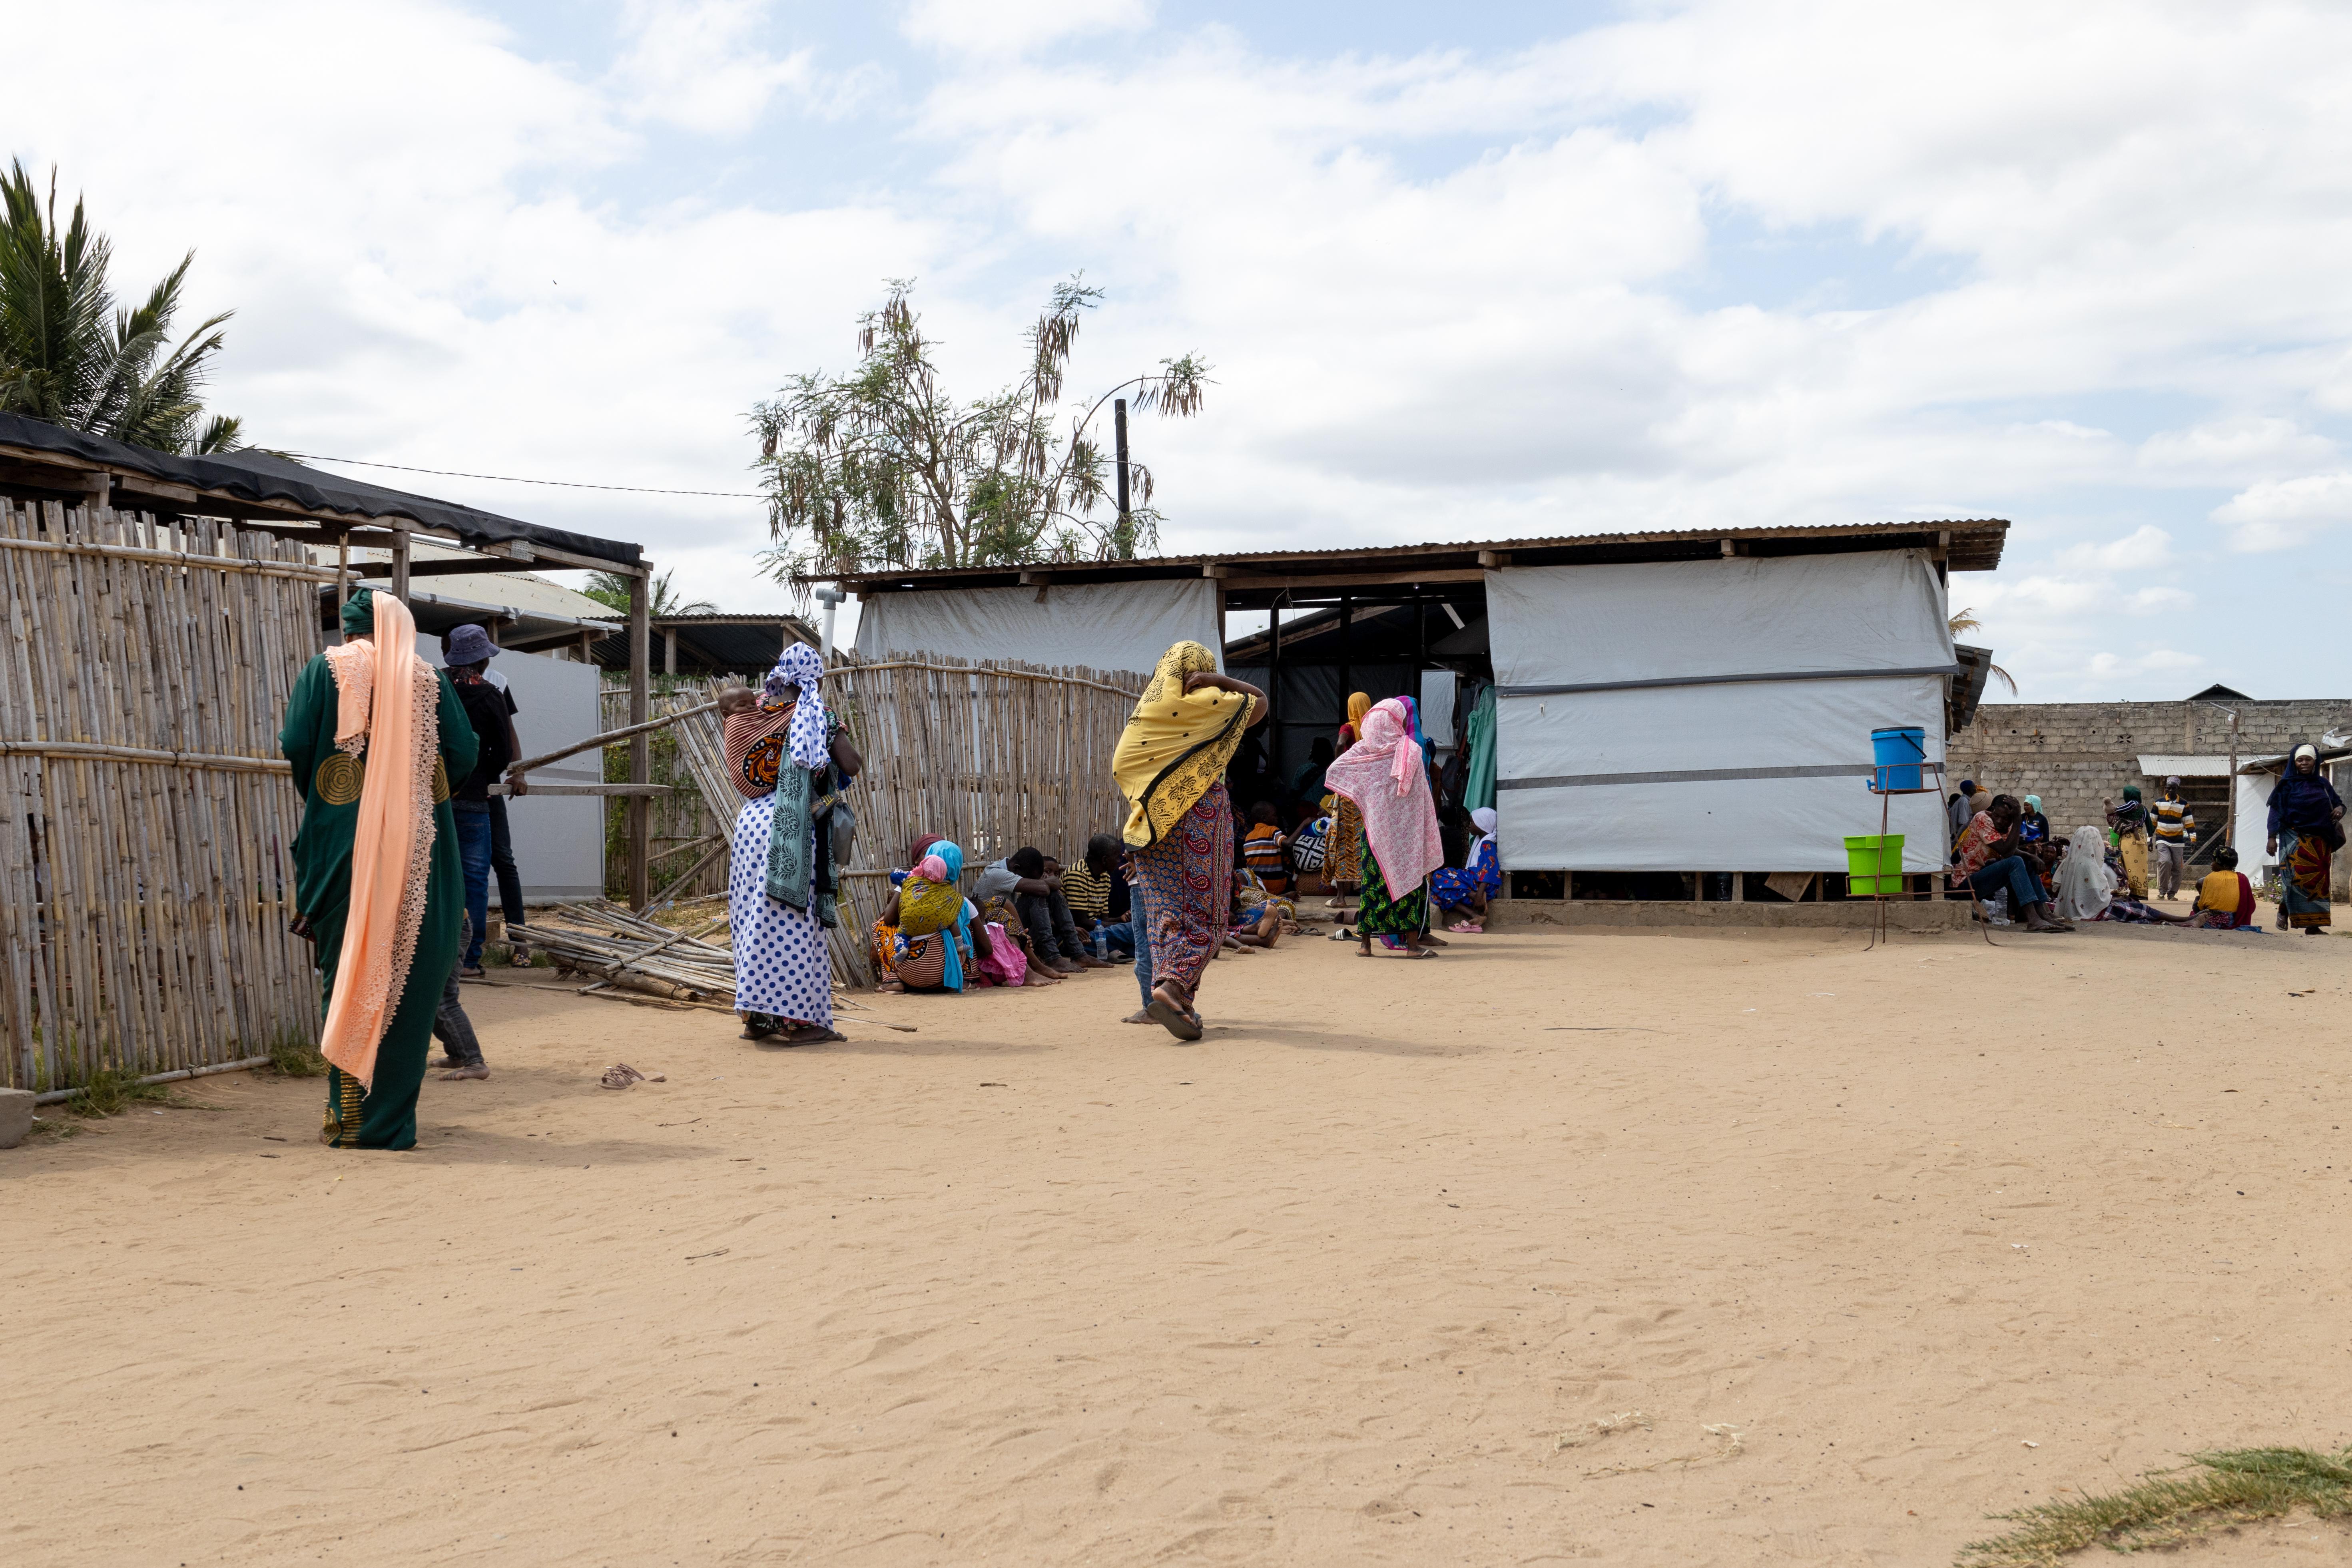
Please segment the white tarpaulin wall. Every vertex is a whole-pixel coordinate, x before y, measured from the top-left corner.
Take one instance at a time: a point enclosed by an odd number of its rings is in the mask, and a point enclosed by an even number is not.
[[[864,658],[928,652],[977,661],[1010,659],[1043,666],[1073,666],[1150,673],[1172,643],[1190,638],[1223,656],[1218,584],[1208,578],[1097,584],[1051,585],[1043,597],[1035,586],[898,591],[862,597],[856,647]]]
[[[1943,589],[1925,552],[1906,551],[1704,562],[1496,569],[1485,579],[1496,685],[1499,837],[1506,867],[1528,869],[1844,871],[1844,837],[1879,831],[1881,799],[1868,791],[1874,728],[1921,726],[1930,761],[1944,757],[1942,672],[1954,666]],[[1929,872],[1948,861],[1941,794],[1893,797],[1890,831],[1905,834],[1905,869]]]

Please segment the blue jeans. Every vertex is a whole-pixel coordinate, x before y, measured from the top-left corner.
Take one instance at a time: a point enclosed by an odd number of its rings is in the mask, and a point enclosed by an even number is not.
[[[1137,938],[1131,922],[1098,923],[1087,934],[1090,938],[1095,957],[1107,960],[1114,950],[1133,952]]]
[[[2009,894],[2011,914],[2021,919],[2027,905],[2047,902],[2047,894],[2023,857],[2011,856],[1990,863],[1969,876],[1969,881],[1979,899],[1990,899],[1995,892],[2006,890]]]
[[[479,968],[487,920],[488,889],[492,847],[492,818],[488,809],[468,809],[480,803],[453,802],[453,813],[463,866],[467,915],[472,922],[459,966],[466,968]]]
[[[1154,976],[1150,935],[1150,918],[1142,886],[1139,883],[1130,886],[1130,933],[1133,941],[1134,969],[1144,1008],[1150,1007]]]
[[[513,855],[505,797],[492,796],[489,801],[490,843],[490,865],[496,875],[504,919],[510,927],[528,923],[519,872]]]

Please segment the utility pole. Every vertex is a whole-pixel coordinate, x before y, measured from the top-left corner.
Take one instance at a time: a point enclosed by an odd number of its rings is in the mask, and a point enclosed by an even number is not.
[[[814,590],[813,596],[824,606],[822,631],[821,656],[828,658],[833,650],[835,615],[838,607],[849,595],[837,585],[828,585]]]
[[[1130,523],[1129,471],[1127,399],[1120,398],[1114,400],[1114,416],[1116,469],[1116,499],[1120,537],[1123,542],[1131,541]]]

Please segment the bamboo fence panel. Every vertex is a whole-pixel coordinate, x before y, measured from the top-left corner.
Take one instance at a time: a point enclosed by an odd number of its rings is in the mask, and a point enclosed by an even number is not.
[[[318,988],[308,946],[285,930],[293,911],[289,848],[299,809],[276,736],[294,678],[320,646],[315,593],[334,573],[310,565],[299,545],[218,522],[0,500],[0,584],[7,607],[0,658],[0,1085],[45,1090],[77,1087],[105,1068],[140,1075],[220,1065],[317,1037]]]
[[[1138,674],[1005,662],[981,664],[925,653],[871,661],[838,651],[827,662],[826,701],[845,724],[866,765],[846,797],[858,817],[856,843],[840,887],[841,921],[829,937],[836,984],[868,987],[874,979],[867,935],[892,891],[888,877],[916,837],[935,832],[965,849],[967,876],[1026,844],[1073,863],[1092,834],[1118,830],[1127,810],[1109,773],[1112,752],[1148,677]],[[730,834],[741,800],[726,779],[720,720],[714,711],[682,720],[671,728],[670,782],[693,784],[672,795],[667,832],[680,842]],[[708,702],[720,682],[680,679],[655,699],[656,717]],[[625,721],[625,692],[605,692],[607,727]],[[721,855],[704,877],[723,891],[729,858]],[[698,852],[679,855],[676,876]]]

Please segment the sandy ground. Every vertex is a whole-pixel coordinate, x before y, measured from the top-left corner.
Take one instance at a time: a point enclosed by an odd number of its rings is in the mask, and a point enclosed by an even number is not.
[[[9,1374],[0,1409],[6,1562],[65,1563],[1946,1563],[2001,1510],[2116,1484],[2203,1445],[2352,1442],[2344,1283],[2352,1163],[2342,1050],[2352,942],[2279,936],[1914,937],[1865,954],[1859,935],[1523,931],[1457,941],[1437,962],[1363,961],[1323,940],[1216,964],[1202,994],[1214,1027],[1197,1047],[1114,1020],[1137,1004],[1124,971],[1018,994],[885,999],[878,1015],[919,1027],[802,1051],[743,1044],[730,1020],[499,984],[467,989],[497,1074],[488,1084],[427,1084],[418,1152],[362,1156],[317,1146],[318,1083],[226,1075],[187,1092],[206,1109],[134,1113],[0,1157]],[[2341,1532],[2305,1523],[2251,1531],[2191,1555],[2213,1563],[2352,1560]],[[594,1075],[623,1058],[669,1081],[614,1094]]]

